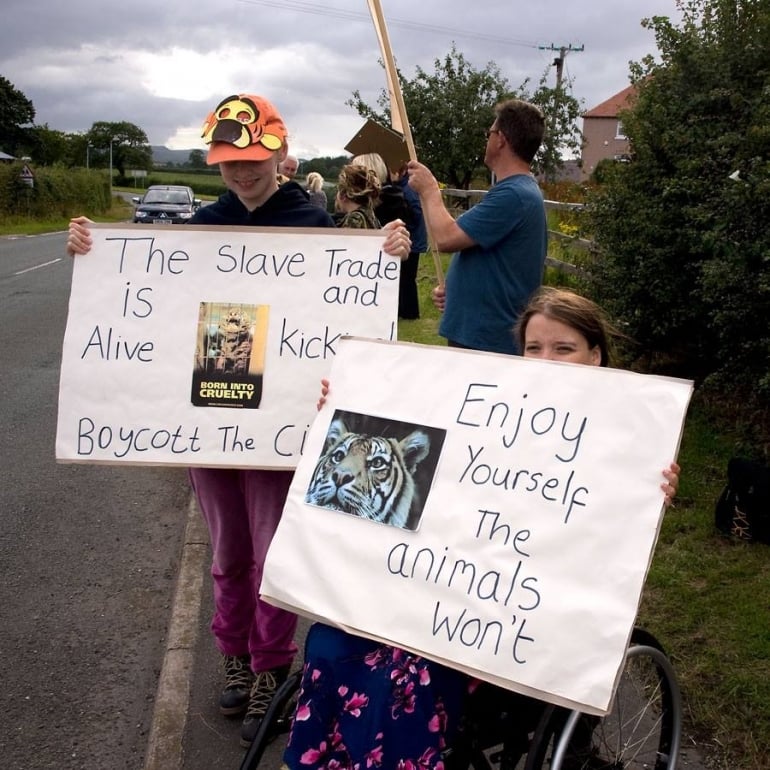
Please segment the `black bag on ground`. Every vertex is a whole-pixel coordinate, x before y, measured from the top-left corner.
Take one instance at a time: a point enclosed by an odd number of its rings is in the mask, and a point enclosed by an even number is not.
[[[749,542],[770,543],[770,469],[759,463],[738,457],[729,459],[727,473],[728,481],[717,502],[715,512],[715,526],[723,535],[731,535]]]

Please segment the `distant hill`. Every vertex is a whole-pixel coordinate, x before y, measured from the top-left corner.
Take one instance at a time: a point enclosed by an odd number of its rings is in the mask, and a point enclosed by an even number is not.
[[[182,164],[188,161],[191,149],[177,150],[173,150],[163,146],[151,146],[153,161],[154,165]]]

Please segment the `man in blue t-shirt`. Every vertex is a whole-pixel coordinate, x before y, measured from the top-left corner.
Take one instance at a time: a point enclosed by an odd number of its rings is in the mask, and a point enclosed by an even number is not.
[[[498,180],[480,202],[455,220],[445,206],[438,183],[428,168],[413,160],[408,165],[409,185],[419,194],[428,229],[438,250],[454,252],[446,277],[446,285],[435,287],[433,294],[434,303],[444,312],[438,332],[453,346],[510,354],[520,354],[511,330],[530,296],[541,285],[547,248],[547,223],[542,193],[530,170],[530,165],[543,139],[545,124],[543,115],[535,105],[519,100],[507,100],[495,106],[495,121],[488,131],[484,161]]]

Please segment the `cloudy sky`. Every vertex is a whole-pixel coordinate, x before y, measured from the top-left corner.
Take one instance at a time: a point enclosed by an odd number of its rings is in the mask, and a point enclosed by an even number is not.
[[[304,158],[339,154],[363,122],[345,102],[356,88],[372,106],[385,82],[378,44],[366,0],[208,0],[3,0],[0,28],[0,73],[34,102],[37,123],[67,132],[86,132],[95,121],[129,121],[143,128],[151,144],[180,149],[204,148],[199,139],[203,118],[225,95],[241,92],[263,94],[277,105],[289,127],[291,151]],[[380,0],[395,60],[407,77],[414,77],[416,65],[432,73],[434,59],[444,57],[453,43],[477,69],[494,61],[513,88],[529,78],[533,90],[555,56],[550,46],[580,48],[566,55],[564,75],[573,79],[573,94],[587,110],[628,86],[628,62],[656,52],[653,33],[641,27],[642,18],[659,15],[678,19],[675,0],[527,0]],[[555,84],[555,68],[549,67],[550,83]]]

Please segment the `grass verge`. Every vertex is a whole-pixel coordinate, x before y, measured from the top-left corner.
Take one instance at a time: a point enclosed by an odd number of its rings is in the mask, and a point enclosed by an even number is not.
[[[27,217],[4,217],[0,223],[0,236],[38,235],[48,233],[66,231],[69,224],[69,217],[54,217],[44,220]],[[91,216],[90,218],[97,222],[124,222],[132,218],[133,206],[119,196],[114,196],[112,208],[106,214],[99,216]]]

